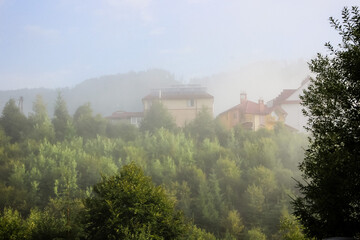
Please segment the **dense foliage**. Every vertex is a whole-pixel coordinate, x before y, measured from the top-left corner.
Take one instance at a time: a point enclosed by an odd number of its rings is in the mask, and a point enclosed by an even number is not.
[[[118,175],[107,177],[103,177],[102,181],[94,186],[94,196],[85,199],[86,219],[87,224],[86,228],[90,239],[125,239],[130,237],[136,239],[140,239],[141,235],[148,236],[154,239],[178,239],[184,236],[186,231],[186,225],[181,212],[175,209],[174,202],[168,199],[162,186],[155,187],[150,178],[145,176],[141,169],[132,163],[123,167]]]
[[[308,129],[311,133],[310,144],[300,168],[303,172],[304,183],[299,182],[299,189],[302,194],[294,201],[295,213],[300,219],[309,236],[313,236],[320,239],[333,236],[342,236],[351,237],[360,235],[360,115],[360,13],[356,6],[350,10],[345,8],[342,13],[342,23],[330,17],[331,24],[339,33],[342,38],[342,43],[336,49],[328,43],[326,45],[331,53],[327,56],[319,55],[309,64],[310,68],[316,75],[302,98],[306,116],[308,116]]]
[[[168,129],[161,127],[140,130],[125,124],[118,125],[107,122],[99,116],[93,116],[91,106],[87,104],[79,107],[74,116],[69,116],[60,94],[52,122],[43,111],[43,103],[40,97],[34,104],[34,113],[26,118],[10,100],[9,107],[2,111],[0,134],[0,238],[27,239],[94,239],[99,232],[106,232],[107,236],[126,234],[128,239],[172,239],[177,233],[185,239],[289,239],[293,236],[304,240],[301,226],[290,214],[290,196],[296,194],[292,177],[299,178],[298,164],[303,158],[303,148],[307,143],[306,136],[288,131],[282,124],[271,130],[247,131],[238,126],[230,131],[226,130],[206,112],[202,112],[199,117],[183,129]],[[21,128],[16,120],[24,121],[26,131]],[[184,228],[179,224],[172,228],[177,221],[184,224]],[[155,236],[154,231],[167,233]],[[176,210],[172,209],[174,201]]]

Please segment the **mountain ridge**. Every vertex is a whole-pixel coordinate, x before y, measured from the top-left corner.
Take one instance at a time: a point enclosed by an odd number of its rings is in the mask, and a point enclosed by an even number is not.
[[[94,114],[100,114],[104,116],[111,115],[111,113],[118,110],[131,111],[142,111],[142,103],[141,99],[153,88],[165,87],[179,83],[172,74],[164,70],[158,69],[151,69],[146,71],[134,72],[132,71],[127,73],[102,76],[102,77],[88,79],[78,84],[72,88],[61,88],[57,89],[41,88],[27,89],[29,88],[14,90],[0,91],[0,108],[2,109],[8,100],[12,98],[16,100],[23,98],[23,111],[26,116],[32,112],[32,106],[35,99],[36,95],[41,94],[46,104],[49,115],[53,115],[55,103],[57,96],[57,92],[60,91],[67,104],[68,110],[70,114],[74,113],[78,107],[86,103],[90,103],[93,110]]]

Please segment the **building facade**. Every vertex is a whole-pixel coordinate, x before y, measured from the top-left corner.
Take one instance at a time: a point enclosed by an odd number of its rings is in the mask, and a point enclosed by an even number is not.
[[[175,122],[178,127],[182,127],[189,123],[195,119],[199,111],[206,109],[213,116],[213,111],[214,97],[205,91],[206,89],[197,85],[179,85],[168,88],[156,89],[152,90],[150,94],[144,97],[142,100],[144,108],[144,112],[150,109],[151,106],[154,101],[159,101],[166,108],[173,118]]]
[[[260,128],[267,127],[267,123],[269,122],[269,110],[261,98],[257,103],[247,99],[247,94],[243,92],[240,96],[240,104],[237,105],[218,115],[218,117],[223,125],[228,129],[230,129],[239,124],[243,126],[244,128],[256,131]]]
[[[303,115],[301,101],[300,96],[303,92],[303,90],[307,88],[310,82],[310,78],[309,77],[302,81],[300,88],[294,89],[285,89],[280,93],[278,97],[270,101],[265,105],[270,109],[270,113],[274,120],[283,122],[285,125],[291,128],[300,132],[304,132],[305,130],[304,126],[305,126],[307,122],[307,118]]]

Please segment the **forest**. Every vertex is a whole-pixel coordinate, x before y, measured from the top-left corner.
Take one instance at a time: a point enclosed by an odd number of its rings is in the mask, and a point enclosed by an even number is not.
[[[126,124],[111,123],[99,115],[94,114],[90,104],[80,105],[72,116],[68,112],[66,103],[59,91],[55,104],[53,118],[49,117],[43,98],[39,94],[33,104],[33,111],[27,117],[22,113],[15,100],[11,99],[5,104],[0,119],[0,239],[251,239],[306,239],[302,232],[302,228],[292,213],[291,201],[297,193],[295,179],[301,179],[298,164],[302,161],[308,140],[306,135],[294,132],[279,124],[272,130],[261,129],[255,132],[243,129],[240,125],[228,131],[204,109],[198,115],[195,120],[181,129],[176,127],[170,116],[161,104],[153,104],[139,128]]]

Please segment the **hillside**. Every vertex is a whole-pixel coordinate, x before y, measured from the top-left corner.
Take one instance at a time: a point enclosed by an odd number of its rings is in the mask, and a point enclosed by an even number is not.
[[[47,104],[49,114],[52,115],[55,102],[58,90],[62,92],[63,96],[67,103],[70,114],[74,113],[79,106],[85,103],[90,102],[94,112],[106,116],[117,110],[132,111],[142,111],[142,104],[141,99],[153,88],[164,87],[178,83],[170,73],[163,70],[153,69],[148,71],[136,72],[131,72],[123,74],[110,75],[86,80],[73,88],[53,89],[37,88],[39,89],[25,89],[6,91],[0,91],[0,108],[2,109],[7,101],[11,98],[17,100],[22,96],[24,100],[23,105],[23,110],[26,115],[32,111],[32,104],[38,94],[42,95],[44,100]]]
[[[278,61],[271,61],[259,62],[237,68],[225,73],[220,73],[209,76],[200,77],[191,79],[189,83],[194,84],[199,84],[206,88],[209,93],[214,96],[214,114],[216,115],[239,103],[239,97],[241,92],[246,92],[250,100],[257,101],[260,97],[266,102],[277,96],[282,90],[291,88],[295,89],[299,86],[301,82],[309,73],[306,62],[302,60],[286,62]],[[68,105],[68,109],[71,114],[74,113],[79,106],[85,103],[90,102],[94,112],[106,116],[117,110],[130,111],[143,111],[141,99],[153,88],[158,88],[165,87],[179,83],[172,74],[165,70],[153,69],[151,70],[136,72],[130,72],[123,74],[110,75],[89,79],[84,81],[73,88],[67,88],[59,89],[62,93]],[[49,115],[53,115],[53,109],[57,93],[56,89],[42,89],[25,89],[9,91],[0,91],[0,108],[2,109],[5,103],[11,98],[19,99],[21,95],[24,99],[24,113],[26,114],[32,111],[32,104],[37,94],[41,94],[46,102],[48,107]]]

